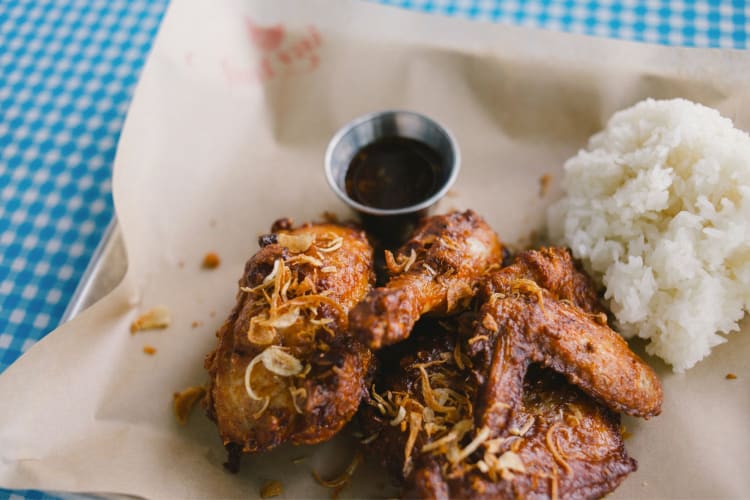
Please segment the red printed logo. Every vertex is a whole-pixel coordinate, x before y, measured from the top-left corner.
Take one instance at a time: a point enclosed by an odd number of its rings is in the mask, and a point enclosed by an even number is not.
[[[232,84],[240,84],[263,83],[279,78],[310,73],[317,69],[320,63],[318,51],[322,43],[322,38],[315,26],[309,26],[301,33],[289,34],[283,25],[264,26],[256,24],[251,18],[245,18],[244,22],[248,39],[258,51],[259,59],[252,62],[240,64],[225,58],[221,60],[221,65],[228,82]]]
[[[273,52],[281,46],[285,35],[284,28],[282,25],[278,25],[270,27],[264,27],[256,25],[251,19],[247,18],[245,20],[246,27],[251,41],[261,50],[267,52]]]

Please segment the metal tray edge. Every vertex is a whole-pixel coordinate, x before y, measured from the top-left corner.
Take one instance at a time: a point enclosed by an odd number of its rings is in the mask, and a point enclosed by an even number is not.
[[[59,325],[69,321],[113,290],[121,281],[127,269],[127,256],[116,216],[112,218],[90,260],[62,316]]]

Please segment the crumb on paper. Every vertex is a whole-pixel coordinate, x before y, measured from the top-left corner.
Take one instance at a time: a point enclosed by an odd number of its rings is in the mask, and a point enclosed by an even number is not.
[[[140,315],[136,320],[131,323],[130,328],[131,335],[143,330],[162,329],[167,328],[171,322],[171,318],[169,310],[163,306],[157,306]]]
[[[209,221],[209,226],[213,228],[214,227],[216,227],[217,223],[216,219],[215,218],[211,218]]]
[[[179,260],[177,263],[177,265],[179,269],[183,269],[185,265],[184,261],[183,260]]]
[[[260,494],[261,498],[268,498],[275,497],[281,495],[284,491],[283,485],[280,481],[274,480],[266,482],[260,490]]]
[[[643,488],[644,487],[648,486],[648,482],[647,481],[643,481],[642,484]]]
[[[150,345],[145,345],[143,348],[143,352],[148,355],[152,356],[153,355],[157,352],[156,348]]]
[[[213,252],[209,252],[205,254],[202,263],[202,267],[205,269],[214,269],[219,267],[221,261],[217,253]]]
[[[376,432],[367,437],[363,437],[360,441],[361,444],[365,445],[369,444],[379,437],[379,432]]]
[[[624,425],[621,424],[620,428],[620,432],[623,440],[626,440],[632,437],[632,433],[629,432]]]
[[[459,194],[456,190],[452,189],[449,189],[446,194],[446,197],[458,197],[459,195]]]
[[[737,375],[733,373],[727,373],[725,377],[728,380],[732,380],[737,379]]]
[[[338,497],[339,493],[350,483],[353,475],[364,457],[361,451],[358,450],[351,462],[341,474],[335,478],[329,480],[323,479],[314,469],[312,472],[313,477],[319,485],[329,488],[334,489],[333,496]]]
[[[191,325],[192,328],[197,328],[201,326],[202,324],[203,323],[199,320],[196,320],[192,322]]]
[[[206,390],[204,386],[192,386],[173,394],[173,407],[175,416],[178,422],[182,425],[186,424],[189,416],[196,403],[206,394]]]
[[[209,315],[212,319],[213,318],[216,316],[216,312],[214,311],[210,311]]]
[[[539,179],[539,197],[543,197],[547,194],[552,178],[551,174],[543,174]]]

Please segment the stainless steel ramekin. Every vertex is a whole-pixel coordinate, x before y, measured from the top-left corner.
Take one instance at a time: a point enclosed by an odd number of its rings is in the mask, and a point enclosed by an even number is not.
[[[367,114],[357,118],[346,124],[334,135],[327,148],[325,156],[325,172],[328,183],[338,197],[359,214],[366,228],[375,233],[385,241],[400,241],[406,232],[422,217],[426,216],[431,208],[445,195],[455,181],[459,172],[461,159],[458,144],[449,130],[430,118],[416,112],[401,110],[387,110]],[[354,200],[347,194],[345,183],[347,170],[358,151],[379,139],[393,136],[408,138],[420,141],[434,149],[442,158],[441,186],[434,195],[414,205],[392,209],[385,209],[368,206]]]

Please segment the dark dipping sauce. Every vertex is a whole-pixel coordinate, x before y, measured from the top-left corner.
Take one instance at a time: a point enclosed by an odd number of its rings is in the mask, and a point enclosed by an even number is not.
[[[438,192],[443,182],[444,164],[439,153],[423,142],[413,139],[401,137],[384,137],[362,148],[353,158],[346,173],[345,184],[347,194],[354,200],[364,205],[381,209],[397,209],[415,205],[429,198]]]

